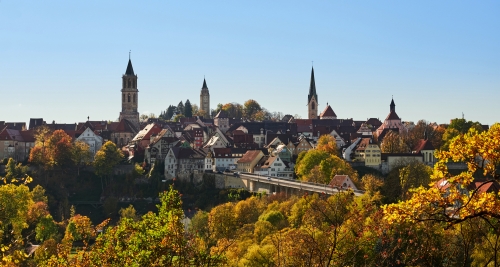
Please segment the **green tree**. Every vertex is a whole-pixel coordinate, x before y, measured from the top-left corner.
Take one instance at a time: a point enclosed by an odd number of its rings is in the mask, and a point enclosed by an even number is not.
[[[190,99],[187,99],[184,105],[184,108],[183,115],[188,118],[192,117],[193,113],[191,104],[189,100]]]
[[[177,106],[177,107],[176,111],[179,113],[177,114],[183,114],[184,116],[185,109],[184,105],[182,101],[181,100]]]
[[[353,181],[357,181],[357,172],[344,160],[335,155],[329,153],[323,150],[313,149],[303,154],[299,154],[295,168],[295,171],[299,179],[305,181],[311,181],[328,184],[335,175],[348,175]],[[317,167],[316,171],[313,170]]]
[[[51,215],[47,215],[44,217],[42,217],[36,227],[36,238],[37,240],[42,242],[55,237],[58,233],[58,228]]]
[[[447,150],[448,150],[451,143],[454,138],[462,134],[466,134],[469,130],[469,129],[473,128],[479,133],[483,131],[482,125],[478,122],[466,121],[465,119],[455,118],[454,120],[453,118],[443,134],[443,144],[442,149]]]
[[[174,114],[176,107],[172,105],[169,105],[169,106],[166,111],[165,118],[167,120],[171,120]]]
[[[84,166],[86,166],[90,164],[92,159],[92,153],[90,149],[89,145],[84,142],[80,141],[76,141],[73,145],[71,153],[73,162],[77,166],[78,174],[79,176],[80,172],[80,168]]]
[[[102,188],[104,191],[104,186],[102,183],[102,177],[106,177],[110,176],[113,172],[113,168],[122,160],[123,156],[122,152],[118,149],[114,143],[108,140],[100,149],[96,154],[94,160],[93,165],[95,169],[95,173],[101,177]]]

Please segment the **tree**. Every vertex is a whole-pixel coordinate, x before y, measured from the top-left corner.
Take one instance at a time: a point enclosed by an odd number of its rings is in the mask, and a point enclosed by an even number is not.
[[[30,152],[29,161],[42,165],[46,168],[61,167],[66,167],[72,165],[72,142],[71,137],[62,130],[58,130],[51,132],[42,127],[35,135],[36,140],[34,148]]]
[[[95,169],[96,174],[101,177],[101,184],[102,182],[102,178],[111,175],[115,166],[122,160],[123,156],[122,152],[118,149],[114,143],[108,140],[100,149],[96,154],[94,160],[93,165]],[[104,191],[104,186],[102,183],[102,187]]]
[[[193,116],[203,116],[199,114],[200,110],[197,104],[193,104],[191,105],[192,109],[192,112]],[[203,111],[202,109],[201,111]],[[206,114],[205,112],[204,114]]]
[[[192,117],[193,115],[192,107],[190,102],[188,98],[185,103],[184,108],[183,115],[188,118]]]
[[[262,109],[259,103],[256,101],[252,99],[248,99],[244,104],[243,108],[245,117],[249,119],[253,119],[255,114],[260,111],[262,110]]]
[[[500,124],[496,123],[487,131],[479,133],[475,128],[471,127],[467,134],[460,135],[451,140],[448,151],[441,151],[436,154],[439,160],[435,165],[432,177],[432,183],[430,188],[421,187],[410,190],[412,194],[411,198],[403,202],[389,205],[384,207],[385,218],[389,223],[416,222],[428,221],[441,222],[450,227],[478,217],[486,221],[493,228],[493,222],[500,218],[500,212],[498,208],[500,201],[496,193],[481,189],[498,181],[500,177],[498,170],[500,159]],[[450,161],[464,162],[468,165],[468,170],[458,174],[452,174],[448,171],[446,163]],[[482,181],[474,178],[477,173],[483,176]],[[499,227],[494,227],[493,231],[498,231]],[[500,264],[495,261],[495,265]]]
[[[381,149],[383,153],[407,153],[409,152],[409,148],[402,137],[397,133],[393,131],[391,131],[382,139]]]
[[[184,105],[182,101],[181,100],[177,106],[177,107],[176,111],[179,113],[177,114],[183,114],[185,110]]]
[[[171,105],[170,104],[166,111],[165,118],[167,120],[171,120],[174,114],[176,107]]]
[[[179,122],[181,118],[182,118],[186,117],[182,114],[178,114],[174,117],[173,121],[175,122]]]
[[[454,120],[453,118],[443,134],[443,143],[444,143],[442,148],[445,150],[448,150],[450,144],[453,139],[461,134],[466,134],[469,130],[469,129],[473,128],[479,133],[483,131],[482,125],[478,122],[466,121],[465,119],[455,118]]]
[[[92,153],[88,144],[84,142],[80,141],[76,141],[73,145],[71,153],[73,162],[77,166],[78,174],[79,176],[80,167],[85,166],[91,163],[92,159]]]
[[[353,181],[357,181],[357,172],[344,160],[335,155],[329,153],[325,151],[317,149],[312,149],[303,154],[299,154],[295,168],[295,171],[299,179],[305,181],[312,181],[325,184],[328,184],[335,175],[348,175]],[[317,168],[317,170],[313,169]]]
[[[418,143],[422,139],[426,139],[430,141],[436,149],[440,148],[442,144],[442,140],[444,131],[444,128],[439,126],[434,123],[430,123],[424,120],[419,120],[415,126],[415,127],[411,128],[407,133],[403,134],[403,138],[408,146],[410,148],[414,148]]]
[[[148,120],[149,116],[146,114],[141,114],[140,117],[140,121],[144,122]]]
[[[336,140],[330,135],[323,135],[318,139],[316,149],[322,151],[335,155],[339,155],[338,149],[336,144]]]
[[[224,110],[229,118],[242,118],[243,116],[243,108],[240,104],[236,103],[225,103],[221,108],[221,110]]]

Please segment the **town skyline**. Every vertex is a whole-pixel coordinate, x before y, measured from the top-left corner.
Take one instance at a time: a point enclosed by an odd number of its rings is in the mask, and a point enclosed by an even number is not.
[[[311,66],[314,65],[320,113],[329,103],[339,118],[362,120],[372,117],[382,119],[387,115],[392,95],[402,120],[416,122],[421,119],[439,123],[448,123],[450,119],[462,117],[490,125],[497,121],[500,110],[495,101],[500,95],[499,37],[493,33],[500,20],[495,15],[499,3],[487,2],[473,5],[437,3],[360,4],[336,3],[285,5],[281,2],[266,5],[262,3],[233,5],[199,3],[195,5],[173,3],[144,6],[128,3],[118,6],[111,3],[67,3],[58,6],[53,2],[27,5],[11,2],[0,2],[0,17],[5,38],[2,42],[0,71],[3,75],[2,92],[11,94],[1,108],[4,121],[28,122],[30,118],[42,118],[48,122],[71,123],[92,120],[117,120],[120,109],[121,77],[124,73],[130,49],[140,93],[139,114],[157,114],[169,107],[187,99],[199,106],[199,95],[205,76],[210,93],[212,110],[219,103],[236,102],[242,104],[249,99],[254,99],[266,109],[307,118],[307,99]]]

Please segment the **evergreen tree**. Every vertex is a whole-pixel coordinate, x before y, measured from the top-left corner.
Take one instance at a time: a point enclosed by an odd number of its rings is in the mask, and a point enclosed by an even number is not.
[[[170,120],[174,114],[175,108],[175,106],[171,105],[170,104],[166,112],[165,118],[166,120]]]
[[[177,106],[177,112],[180,114],[184,114],[184,105],[182,101],[181,100]]]
[[[183,114],[185,115],[183,116],[190,118],[188,117],[192,117],[192,107],[188,98],[185,103],[184,110]]]

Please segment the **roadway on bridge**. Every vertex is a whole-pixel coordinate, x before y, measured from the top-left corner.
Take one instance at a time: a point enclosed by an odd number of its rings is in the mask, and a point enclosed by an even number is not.
[[[254,181],[262,183],[271,184],[279,186],[298,189],[313,192],[320,193],[324,193],[330,195],[338,193],[342,191],[337,188],[333,188],[329,186],[315,183],[303,182],[301,181],[277,177],[262,176],[248,173],[241,173],[240,177],[245,179]],[[353,190],[355,196],[362,196],[364,192],[360,190]]]

